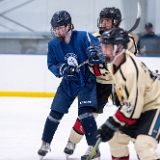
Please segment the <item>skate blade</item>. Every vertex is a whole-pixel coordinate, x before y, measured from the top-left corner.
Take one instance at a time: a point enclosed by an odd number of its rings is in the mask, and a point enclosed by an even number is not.
[[[96,157],[98,158],[91,159],[94,160],[100,160],[100,157]]]
[[[66,154],[66,160],[68,160],[68,159],[70,155],[68,154]]]
[[[39,156],[39,160],[42,160],[44,156]]]

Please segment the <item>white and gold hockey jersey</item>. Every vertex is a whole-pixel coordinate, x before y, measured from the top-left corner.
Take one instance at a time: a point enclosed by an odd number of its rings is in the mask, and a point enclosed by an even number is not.
[[[98,65],[93,65],[89,64],[89,68],[92,73],[95,74],[97,83],[106,84],[113,84],[112,78],[110,73],[109,72],[106,65],[102,64]],[[135,37],[134,36],[129,34],[130,40],[130,42],[128,44],[128,50],[134,54],[136,55],[137,53],[137,49],[135,39],[134,41]],[[98,38],[100,38],[101,34],[100,36],[99,32],[97,32],[92,35]]]
[[[140,117],[141,113],[143,113],[146,111],[160,108],[160,81],[151,74],[152,73],[143,62],[142,62],[130,52],[126,49],[125,54],[126,60],[117,68],[112,64],[114,63],[108,64],[108,68],[110,72],[112,75],[115,86],[116,92],[122,106],[119,109],[114,116],[115,121],[119,122],[122,125],[126,124],[130,125],[136,122],[136,120]]]

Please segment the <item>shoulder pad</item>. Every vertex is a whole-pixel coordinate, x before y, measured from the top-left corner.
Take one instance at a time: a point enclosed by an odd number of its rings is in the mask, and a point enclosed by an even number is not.
[[[94,37],[100,38],[101,34],[100,36],[99,32],[96,32],[92,34]]]

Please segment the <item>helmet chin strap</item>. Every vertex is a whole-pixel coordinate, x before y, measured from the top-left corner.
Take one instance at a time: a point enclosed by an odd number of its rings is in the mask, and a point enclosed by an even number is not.
[[[117,58],[125,52],[125,50],[122,45],[120,49],[117,49],[118,48],[117,45],[114,45],[113,57],[114,56],[113,63],[116,61]],[[118,55],[115,54],[120,51],[118,51],[122,49],[122,51]],[[123,48],[123,49],[122,48]]]
[[[117,45],[114,45],[113,57],[114,56],[115,57],[117,50]]]

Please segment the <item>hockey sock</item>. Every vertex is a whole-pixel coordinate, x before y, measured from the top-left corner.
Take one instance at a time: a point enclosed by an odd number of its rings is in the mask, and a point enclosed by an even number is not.
[[[95,144],[97,140],[96,136],[95,138],[95,133],[97,130],[97,126],[95,120],[93,116],[92,109],[91,107],[82,107],[80,108],[79,108],[78,112],[79,118],[83,127],[85,134],[88,145],[95,145]]]
[[[75,123],[71,130],[69,138],[70,141],[75,144],[79,143],[83,137],[84,133],[84,131],[81,123],[79,119],[80,118],[77,118]]]
[[[84,131],[81,123],[79,119],[80,118],[77,118],[75,123],[73,127],[74,131],[81,135],[84,135]]]
[[[69,139],[73,144],[78,144],[81,140],[82,139],[84,134],[84,130],[80,121],[79,118],[77,118],[75,123],[70,132]],[[93,113],[94,118],[95,118],[99,115],[97,113]]]
[[[62,113],[57,112],[53,110],[52,109],[49,115],[46,120],[43,133],[42,137],[42,141],[49,143],[51,143],[51,142],[56,131],[60,122],[60,121],[62,118],[64,114]]]

